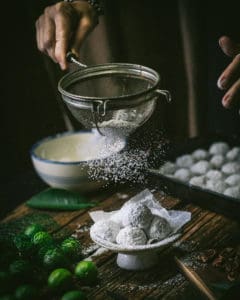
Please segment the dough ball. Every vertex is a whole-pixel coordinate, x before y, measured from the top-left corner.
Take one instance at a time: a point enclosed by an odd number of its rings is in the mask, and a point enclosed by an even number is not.
[[[236,187],[231,187],[227,188],[224,192],[224,195],[229,196],[235,198],[240,198],[240,187],[238,186],[234,186]]]
[[[124,246],[143,245],[144,245],[147,243],[147,239],[146,235],[143,230],[137,227],[128,226],[120,230],[116,238],[116,242],[121,245]]]
[[[148,235],[150,239],[159,240],[159,241],[169,236],[172,231],[170,225],[167,220],[158,216],[155,216],[152,221],[148,234]]]
[[[215,155],[211,158],[210,163],[214,168],[220,169],[225,162],[225,159],[223,155]]]
[[[194,162],[194,161],[191,155],[187,154],[188,155],[184,155],[177,158],[176,161],[177,166],[181,168],[189,168]]]
[[[153,218],[153,216],[149,208],[145,205],[137,202],[138,203],[129,203],[125,209],[121,209],[122,217],[122,223],[124,227],[127,226],[137,227],[141,228],[146,229],[149,227],[151,222]]]
[[[175,164],[171,162],[167,161],[169,162],[166,162],[161,166],[159,171],[160,171],[161,174],[166,175],[173,174],[176,170],[177,168]]]
[[[220,180],[224,177],[223,176],[222,172],[221,172],[217,170],[209,170],[206,175],[207,178],[211,180]]]
[[[240,158],[240,147],[235,147],[233,148],[229,151],[228,151],[226,155],[227,159],[227,160],[231,161],[235,160],[239,160]]]
[[[207,151],[203,149],[199,149],[195,150],[192,154],[192,156],[195,160],[199,161],[197,160],[205,160],[207,159],[209,155],[208,151]]]
[[[240,170],[240,163],[236,162],[231,162],[227,163],[223,165],[221,170],[222,170],[223,173],[227,174],[231,174],[238,173]]]
[[[205,176],[196,176],[192,177],[189,183],[192,185],[202,187],[204,187],[205,183]]]
[[[231,186],[236,186],[234,185],[240,186],[240,175],[238,174],[233,174],[226,178],[225,183],[226,183]]]
[[[202,160],[194,164],[191,168],[191,172],[194,174],[202,175],[206,174],[209,169],[210,169],[210,165],[208,161],[204,160]]]
[[[210,154],[215,155],[224,155],[229,151],[229,147],[227,143],[221,142],[216,142],[218,143],[214,143],[211,145],[209,150]]]
[[[221,180],[207,180],[206,184],[206,188],[210,190],[214,191],[218,193],[223,193],[227,186],[225,182]]]
[[[174,177],[175,178],[181,181],[188,182],[191,176],[191,172],[187,169],[181,168],[183,169],[179,169],[175,172]]]
[[[120,230],[120,225],[110,220],[102,220],[97,222],[91,227],[90,231],[93,235],[104,240],[111,242],[115,242],[116,240],[116,238]]]

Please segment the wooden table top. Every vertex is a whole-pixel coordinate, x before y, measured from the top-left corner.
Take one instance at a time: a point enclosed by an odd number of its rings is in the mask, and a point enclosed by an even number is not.
[[[174,254],[181,258],[194,269],[201,272],[205,281],[209,273],[205,265],[199,262],[196,258],[200,251],[211,248],[221,248],[228,247],[239,238],[239,225],[234,221],[218,214],[169,196],[164,196],[156,191],[155,195],[162,205],[168,209],[186,210],[192,213],[192,218],[189,223],[185,225],[181,237],[171,245],[159,252],[159,257],[160,263],[151,269],[146,271],[136,272],[123,270],[118,267],[116,263],[116,254],[109,251],[102,251],[98,249],[91,240],[89,236],[89,227],[93,224],[87,210],[68,212],[47,212],[60,226],[59,230],[67,229],[76,234],[82,243],[85,257],[91,256],[91,258],[97,265],[99,269],[99,284],[95,287],[89,289],[89,299],[114,299],[118,300],[131,299],[201,299],[206,299],[201,294],[179,271],[173,259]],[[100,206],[90,211],[102,209],[106,211],[111,211],[120,208],[124,202],[137,193],[141,191],[139,188],[122,186],[117,188],[110,188],[92,195],[90,199],[100,202]],[[9,214],[2,222],[6,222],[12,220],[30,213],[38,213],[38,210],[32,209],[22,204]]]

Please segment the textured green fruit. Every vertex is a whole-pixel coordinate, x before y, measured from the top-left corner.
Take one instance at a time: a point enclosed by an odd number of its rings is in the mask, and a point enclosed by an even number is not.
[[[44,229],[41,225],[37,224],[32,224],[30,225],[25,229],[24,234],[30,237],[31,238],[37,233],[41,231],[44,231]]]
[[[87,296],[82,291],[74,290],[75,291],[70,291],[65,293],[62,297],[61,300],[87,300]]]
[[[25,260],[19,259],[20,260],[16,260],[9,265],[9,271],[11,275],[12,275],[14,279],[23,279],[29,275],[32,270],[32,267],[29,262]]]
[[[95,264],[91,261],[80,261],[75,268],[75,275],[76,275],[78,279],[80,279],[83,284],[87,285],[91,285],[97,282],[98,270]]]
[[[71,285],[72,281],[72,275],[70,271],[66,269],[62,268],[58,268],[51,272],[51,273],[48,278],[48,286],[53,289],[55,290],[58,289],[63,290],[67,288]]]
[[[31,255],[32,254],[34,250],[34,246],[30,238],[24,234],[19,234],[14,237],[14,243],[17,249],[22,255],[27,256]]]
[[[34,235],[32,239],[33,244],[37,247],[40,248],[42,247],[50,244],[54,242],[53,241],[52,237],[49,233],[44,231],[40,231],[35,234]]]
[[[36,289],[32,285],[26,284],[27,285],[22,285],[17,288],[15,292],[15,298],[18,300],[32,300],[37,298],[37,293]]]
[[[62,242],[61,247],[62,252],[72,260],[75,260],[80,258],[81,254],[81,243],[75,238],[71,237],[66,239]]]
[[[65,267],[67,264],[67,260],[63,253],[62,253],[61,249],[57,248],[52,248],[54,249],[50,249],[44,254],[43,259],[43,264],[46,268],[50,270],[61,267]]]

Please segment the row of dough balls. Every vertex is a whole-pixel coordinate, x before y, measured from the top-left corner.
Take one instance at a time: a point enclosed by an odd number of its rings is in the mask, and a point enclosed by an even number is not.
[[[180,156],[176,159],[175,163],[167,162],[161,167],[159,171],[160,173],[169,177],[175,178],[183,182],[206,189],[232,197],[236,198],[240,198],[240,147],[236,147],[230,148],[228,144],[223,142],[218,142],[211,145],[208,151],[204,149],[196,149],[193,153]]]
[[[153,215],[150,209],[145,205],[141,203],[129,201],[124,204],[120,210],[113,215],[110,219],[106,220],[101,220],[97,222],[91,227],[90,231],[91,235],[106,241],[118,244],[122,246],[129,246],[144,245],[162,240],[171,234],[172,230],[170,225],[167,220],[158,216]]]

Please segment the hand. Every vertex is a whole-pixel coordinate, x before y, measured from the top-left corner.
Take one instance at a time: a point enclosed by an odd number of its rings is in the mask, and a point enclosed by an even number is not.
[[[225,108],[230,108],[234,104],[239,101],[240,103],[240,44],[238,44],[228,37],[224,36],[219,39],[219,44],[225,54],[233,58],[232,62],[228,65],[219,78],[217,84],[219,88],[223,90],[227,90],[227,91],[222,99],[222,103]]]
[[[88,34],[95,26],[98,20],[96,12],[88,2],[84,1],[75,1],[71,3],[65,2],[60,2],[52,6],[47,7],[36,22],[36,32],[38,49],[42,52],[48,55],[57,63],[59,63],[62,70],[67,69],[66,53],[71,49],[74,54],[78,56],[80,46]]]

